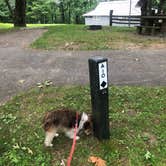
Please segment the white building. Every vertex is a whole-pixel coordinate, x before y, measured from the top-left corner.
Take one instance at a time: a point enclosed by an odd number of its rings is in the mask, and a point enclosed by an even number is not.
[[[136,7],[138,0],[119,0],[115,1],[105,2],[100,2],[97,7],[93,10],[83,15],[85,18],[85,24],[89,26],[91,25],[95,25],[108,26],[110,25],[110,13],[111,9],[113,11],[113,15],[124,16],[128,16],[133,15],[137,16],[141,15],[141,11],[139,7]],[[112,25],[116,25],[114,22]]]

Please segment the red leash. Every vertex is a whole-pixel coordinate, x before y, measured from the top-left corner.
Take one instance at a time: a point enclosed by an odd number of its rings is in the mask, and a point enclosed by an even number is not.
[[[72,159],[73,154],[75,149],[76,141],[77,132],[78,126],[78,113],[76,113],[76,122],[75,126],[74,135],[72,146],[70,152],[70,154],[67,161],[67,166],[70,166]]]

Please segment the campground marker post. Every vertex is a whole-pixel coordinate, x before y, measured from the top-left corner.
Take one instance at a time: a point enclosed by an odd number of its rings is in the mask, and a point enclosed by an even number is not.
[[[91,96],[92,112],[93,124],[93,128],[94,136],[98,138],[99,140],[108,139],[110,138],[109,125],[109,112],[108,93],[108,60],[105,58],[99,57],[89,58],[89,76],[90,82]]]

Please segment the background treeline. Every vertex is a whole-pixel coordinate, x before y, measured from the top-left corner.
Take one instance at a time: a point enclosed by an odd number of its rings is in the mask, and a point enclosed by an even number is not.
[[[26,26],[26,23],[72,23],[79,24],[84,22],[82,15],[93,8],[98,4],[96,3],[103,0],[0,0],[0,22],[13,22],[15,26]],[[157,13],[160,14],[165,14],[166,12],[166,0],[139,0],[137,6],[141,6],[141,14],[144,15],[152,15],[152,9],[157,9]]]
[[[83,23],[84,19],[83,20],[82,14],[83,14],[96,6],[97,2],[97,0],[27,0],[26,3],[26,23],[74,23],[78,24],[79,23]],[[0,22],[12,22],[12,15],[4,0],[0,0]],[[13,11],[14,11],[15,5],[15,0],[8,0],[9,4]]]

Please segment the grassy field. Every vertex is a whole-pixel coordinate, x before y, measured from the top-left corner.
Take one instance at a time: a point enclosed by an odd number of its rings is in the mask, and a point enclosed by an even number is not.
[[[0,23],[0,29],[8,29],[13,28],[13,24],[7,23]]]
[[[14,24],[8,23],[0,23],[0,33],[2,33],[12,31],[20,29],[17,27],[16,28],[12,25]],[[27,24],[27,28],[40,28],[45,27],[48,28],[46,27],[56,26],[60,24]]]
[[[145,165],[150,166],[166,166],[166,129],[165,131],[166,125],[166,87],[155,88],[131,87],[111,87],[109,91],[110,95],[109,101],[110,101],[109,113],[110,123],[110,130],[111,136],[109,141],[99,141],[92,136],[82,136],[80,140],[77,143],[72,163],[72,166],[91,166],[87,159],[91,156],[96,156],[101,158],[107,162],[107,166],[123,166],[141,166]],[[31,165],[50,166],[59,166],[62,161],[66,162],[71,147],[72,141],[62,135],[54,140],[54,144],[53,148],[45,148],[43,144],[44,138],[44,133],[42,129],[41,122],[44,112],[54,108],[65,107],[87,112],[91,112],[90,95],[89,96],[90,91],[88,87],[76,86],[67,86],[63,87],[46,87],[41,90],[35,88],[25,93],[20,94],[16,96],[10,101],[0,107],[0,165],[5,166],[27,166]]]
[[[120,27],[108,27],[98,31],[91,31],[87,29],[84,25],[77,25],[43,24],[28,24],[27,27],[30,28],[39,28],[44,27],[48,28],[48,31],[31,45],[34,48],[44,49],[51,50],[49,49],[58,50],[94,50],[117,49],[131,49],[152,48],[166,48],[166,38],[164,37],[157,37],[138,35],[136,32],[136,28]],[[18,30],[18,28],[13,28],[13,24],[4,24],[0,23],[0,33],[16,30]]]
[[[166,38],[148,36],[138,35],[135,28],[121,27],[108,27],[98,31],[93,31],[89,30],[83,25],[60,25],[53,27],[49,27],[47,32],[41,37],[32,44],[33,49],[34,48],[46,49],[65,50],[95,50],[116,49],[128,49],[147,48],[152,47],[156,48],[161,47],[166,47]]]
[[[13,30],[17,28],[15,28],[13,26],[13,24],[7,23],[0,23],[0,33],[8,32]]]
[[[60,24],[27,24],[27,27],[32,28],[34,27],[34,28],[38,28],[38,27],[50,27],[50,26],[56,26],[56,25],[60,25]],[[10,23],[0,23],[0,29],[10,29],[10,28],[14,28],[14,25]],[[61,25],[63,25],[61,24]]]

